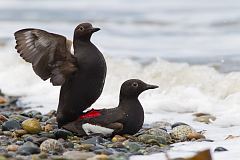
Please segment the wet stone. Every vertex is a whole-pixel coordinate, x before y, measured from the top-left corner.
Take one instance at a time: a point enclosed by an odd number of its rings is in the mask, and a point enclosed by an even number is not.
[[[68,131],[64,129],[58,129],[54,131],[54,134],[57,139],[60,138],[66,139],[70,136],[73,136],[72,132]]]
[[[20,123],[15,120],[9,120],[5,122],[2,124],[2,129],[3,131],[7,131],[21,129],[21,127]]]
[[[23,145],[24,143],[24,141],[16,141],[16,145]]]
[[[0,122],[2,123],[8,120],[6,116],[2,115],[0,115]]]
[[[122,142],[126,140],[126,138],[119,135],[115,135],[112,139],[112,142]]]
[[[95,144],[90,144],[94,146],[90,148],[90,151],[92,151],[100,149],[105,149],[105,146],[99,144],[93,145]]]
[[[49,132],[53,130],[53,126],[50,124],[48,124],[44,126],[44,130],[45,132]]]
[[[53,132],[41,132],[38,134],[42,137],[45,137],[55,139],[56,138]]]
[[[34,118],[40,120],[38,121],[42,121],[43,115],[37,115],[35,116],[34,117]]]
[[[216,120],[216,117],[215,117],[211,115],[205,115],[201,116],[194,118],[194,121],[196,121],[208,124]]]
[[[17,152],[16,151],[18,150],[19,146],[17,145],[8,145],[6,149],[9,151]]]
[[[205,139],[205,136],[197,132],[191,132],[193,133],[189,133],[187,136],[188,139],[191,140]]]
[[[166,130],[170,129],[172,125],[171,124],[171,123],[163,121],[158,121],[156,122],[155,122],[151,124],[150,125],[151,128],[159,128],[166,129]]]
[[[63,155],[64,158],[74,160],[86,160],[86,159],[94,157],[96,154],[95,154],[91,152],[74,151],[66,151],[68,152],[64,152]]]
[[[23,135],[27,134],[27,131],[26,131],[22,129],[18,129],[20,130],[15,130],[14,132],[17,137],[19,137]]]
[[[9,138],[6,136],[0,136],[0,146],[6,146],[10,144]]]
[[[12,112],[8,111],[5,111],[1,112],[2,115],[8,118],[9,117],[13,114]]]
[[[9,131],[3,131],[3,135],[11,137],[13,134],[13,132]]]
[[[126,148],[131,152],[136,152],[140,150],[141,149],[141,145],[136,142],[132,142],[126,141],[124,142],[123,143],[124,147]]]
[[[163,137],[161,138],[165,139],[166,142],[170,143],[171,141],[171,137],[167,132],[166,130],[159,128],[154,128],[147,130],[146,133],[147,134],[153,135],[157,137]]]
[[[161,147],[160,147],[157,145],[153,145],[153,146],[145,148],[143,148],[140,150],[139,151],[140,153],[145,154],[150,154],[164,152],[165,150]]]
[[[49,124],[56,124],[57,122],[56,117],[54,117],[49,119],[44,123]]]
[[[110,155],[114,153],[114,150],[110,148],[106,149],[108,148],[103,148],[105,149],[99,149],[92,151],[96,154],[101,154]]]
[[[177,126],[173,128],[171,133],[170,134],[172,138],[172,139],[176,140],[185,141],[188,139],[188,135],[194,132],[196,132],[191,126],[187,125],[180,125],[178,126]]]
[[[21,146],[19,147],[17,153],[23,155],[27,155],[36,154],[40,153],[40,150],[38,146],[31,142],[27,142],[25,143]]]
[[[124,148],[124,146],[122,142],[116,142],[114,143],[108,144],[107,147],[112,148]]]
[[[62,142],[63,147],[66,148],[74,148],[74,143],[73,143],[69,141],[66,141]]]
[[[96,136],[85,140],[80,143],[84,144],[100,144],[104,143],[109,142],[109,141],[99,136]]]
[[[49,138],[46,137],[37,137],[39,138],[34,138],[32,142],[38,145],[39,145],[43,142]]]
[[[214,152],[219,152],[228,151],[226,148],[222,147],[218,147],[214,149]]]
[[[42,116],[41,121],[43,122],[47,122],[45,121],[49,120],[49,117],[45,116]]]
[[[41,115],[41,112],[34,110],[30,110],[32,111],[29,111],[21,113],[21,115],[28,117],[33,118],[37,115]]]
[[[156,145],[163,146],[161,145],[166,145],[167,143],[167,141],[165,137],[154,135],[147,134],[143,134],[143,135],[138,136],[138,140],[146,144]]]
[[[47,152],[45,153],[50,152],[63,152],[64,149],[61,143],[54,139],[48,139],[44,141],[40,146],[40,148],[42,152]]]
[[[39,133],[42,129],[40,123],[37,119],[33,118],[29,119],[28,119],[22,122],[22,126],[24,130],[28,132],[28,133],[35,134]]]
[[[9,118],[9,119],[19,121],[17,122],[21,123],[29,118],[21,115],[11,115]]]
[[[188,125],[188,124],[181,122],[178,122],[174,123],[171,127],[172,129],[179,126],[184,125]]]
[[[82,145],[77,145],[76,148],[78,150],[85,150],[89,151],[89,150],[96,145],[92,144],[80,144]]]

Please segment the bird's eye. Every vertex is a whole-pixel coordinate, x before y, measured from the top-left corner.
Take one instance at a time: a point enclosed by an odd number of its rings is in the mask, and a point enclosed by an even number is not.
[[[135,82],[131,85],[134,87],[138,87],[138,83]]]
[[[79,29],[80,31],[84,31],[84,27],[80,26]]]

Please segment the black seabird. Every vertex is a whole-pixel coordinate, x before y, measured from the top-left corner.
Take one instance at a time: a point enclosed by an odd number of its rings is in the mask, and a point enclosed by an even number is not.
[[[72,43],[63,36],[38,29],[23,29],[15,32],[16,46],[17,51],[24,60],[31,63],[34,71],[41,79],[45,80],[50,79],[50,82],[55,86],[61,86],[61,88],[57,113],[57,119],[59,127],[67,123],[75,120],[82,114],[84,110],[88,108],[97,100],[101,93],[105,82],[106,72],[106,63],[102,54],[94,44],[90,42],[91,35],[101,29],[97,28],[93,28],[90,23],[82,23],[75,28],[73,40],[74,55],[71,54],[71,47]]]
[[[80,136],[87,135],[94,133],[100,133],[106,136],[110,135],[119,134],[134,134],[138,132],[142,127],[144,120],[144,111],[141,104],[138,99],[138,96],[145,90],[157,88],[159,86],[147,84],[140,80],[136,79],[131,79],[124,82],[121,87],[120,92],[120,96],[119,103],[118,107],[110,109],[91,110],[80,116],[78,120],[74,121],[63,126],[66,129],[75,133]]]

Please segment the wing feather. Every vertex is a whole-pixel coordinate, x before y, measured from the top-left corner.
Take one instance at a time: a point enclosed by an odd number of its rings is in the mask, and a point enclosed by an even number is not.
[[[50,78],[50,82],[54,85],[62,85],[71,74],[77,70],[77,64],[76,58],[72,55],[70,51],[71,47],[71,41],[67,40],[64,36],[47,32],[43,30],[37,29],[33,29],[23,29],[16,32],[14,34],[16,41],[16,47],[15,47],[17,51],[24,60],[32,64],[34,72],[41,78],[44,80],[46,80]]]

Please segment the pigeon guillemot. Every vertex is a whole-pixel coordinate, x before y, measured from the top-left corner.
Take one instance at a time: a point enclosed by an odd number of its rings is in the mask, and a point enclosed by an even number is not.
[[[101,29],[97,28],[93,28],[90,23],[82,23],[75,28],[73,40],[74,55],[71,54],[71,47],[72,43],[63,36],[38,29],[23,29],[15,32],[16,46],[17,51],[24,60],[31,63],[34,71],[38,76],[44,80],[50,79],[51,83],[54,85],[60,85],[61,87],[59,102],[57,113],[57,119],[59,127],[69,122],[76,120],[80,115],[84,113],[83,111],[88,108],[97,100],[101,93],[105,82],[106,72],[106,63],[102,54],[94,44],[90,40],[92,34]]]
[[[149,85],[140,80],[136,79],[131,79],[124,82],[121,87],[120,92],[120,96],[119,103],[118,107],[110,109],[91,110],[80,116],[78,120],[68,123],[62,127],[66,129],[75,133],[80,136],[87,135],[94,133],[100,133],[106,136],[110,135],[119,134],[134,134],[138,132],[142,127],[144,120],[144,111],[141,104],[138,99],[138,96],[145,90],[157,88],[159,86],[153,85]]]

